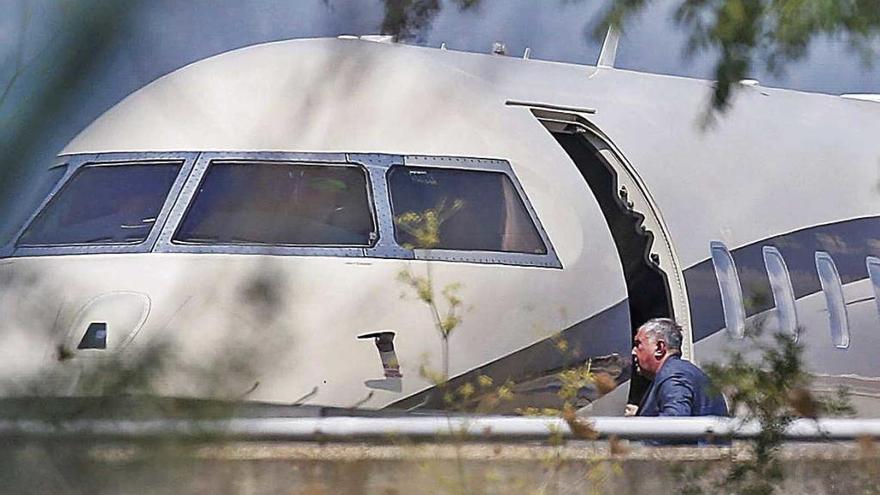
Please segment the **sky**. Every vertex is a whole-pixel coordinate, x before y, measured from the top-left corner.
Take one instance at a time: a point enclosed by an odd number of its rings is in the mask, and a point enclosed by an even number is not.
[[[144,1],[129,13],[130,25],[124,26],[109,55],[89,78],[68,118],[61,122],[46,144],[53,154],[91,121],[130,93],[162,75],[200,59],[240,47],[279,39],[379,33],[383,15],[381,0],[156,0]],[[521,55],[526,46],[531,48],[531,58],[578,63],[595,64],[601,43],[588,34],[608,0],[483,0],[477,8],[462,11],[456,5],[446,5],[413,43],[435,47],[445,42],[450,49],[487,53],[495,41],[504,42],[510,55]],[[685,36],[670,18],[676,0],[657,0],[628,26],[618,50],[618,68],[704,78],[711,77],[713,58],[708,54],[684,57]],[[808,58],[792,65],[780,76],[759,69],[753,76],[767,86],[832,93],[871,92],[880,93],[880,64],[869,68],[863,66],[858,56],[849,52],[843,42],[824,39],[812,45]],[[48,55],[59,40],[51,38],[62,28],[66,12],[63,5],[77,2],[57,0],[0,0],[0,57],[11,55],[23,40],[25,59]],[[39,71],[32,71],[17,80],[17,95],[24,95],[29,81],[40,78]],[[5,62],[0,70],[0,87],[10,76],[11,64]],[[25,34],[21,33],[23,7],[28,7],[31,13]],[[13,106],[15,98],[8,98],[3,107]],[[0,116],[9,109],[0,107]]]
[[[245,46],[281,39],[379,33],[383,17],[382,0],[146,0],[129,4],[125,21],[115,26],[116,38],[107,52],[80,80],[69,82],[74,96],[66,101],[64,108],[40,138],[40,146],[32,151],[14,175],[27,182],[27,171],[44,166],[83,128],[130,93],[165,74],[200,59]],[[477,8],[462,10],[447,1],[428,27],[410,43],[436,47],[445,42],[450,49],[489,53],[494,41],[504,42],[510,55],[519,56],[529,46],[532,58],[594,65],[602,42],[589,36],[595,21],[609,0],[483,0]],[[17,66],[25,67],[0,105],[0,136],[9,131],[19,113],[27,110],[40,95],[41,85],[52,77],[53,57],[63,52],[72,9],[92,8],[86,0],[0,0],[0,91],[7,88]],[[684,57],[685,34],[672,22],[672,8],[682,0],[656,0],[627,26],[618,51],[617,66],[627,69],[702,78],[712,77],[713,56],[706,53]],[[880,93],[880,62],[869,68],[839,40],[821,39],[810,47],[809,56],[776,75],[760,69],[751,76],[767,86],[831,93]],[[22,64],[14,63],[20,48]]]

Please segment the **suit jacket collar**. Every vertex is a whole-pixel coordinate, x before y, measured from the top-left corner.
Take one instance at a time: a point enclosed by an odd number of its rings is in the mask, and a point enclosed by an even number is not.
[[[668,365],[671,360],[681,360],[681,355],[677,353],[675,354],[671,354],[663,363],[652,381],[650,386],[640,402],[638,411],[642,411],[645,405],[650,403],[650,401],[654,400],[654,395],[656,394],[657,386],[665,377],[664,371],[667,371],[671,369]]]

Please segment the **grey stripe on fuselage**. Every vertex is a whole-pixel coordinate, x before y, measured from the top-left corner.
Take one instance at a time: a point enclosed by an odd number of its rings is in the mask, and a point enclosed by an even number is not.
[[[815,251],[826,251],[833,257],[843,284],[847,284],[868,278],[865,260],[867,256],[880,256],[880,217],[865,217],[810,227],[758,241],[730,251],[734,258],[743,291],[744,300],[749,301],[746,305],[747,316],[752,316],[773,308],[774,304],[769,281],[764,264],[762,250],[764,246],[774,246],[780,251],[791,274],[791,279],[796,299],[821,291],[821,286],[816,270]],[[725,327],[724,317],[717,279],[711,258],[684,270],[692,320],[694,342],[705,339]]]
[[[616,354],[628,357],[631,347],[631,338],[628,300],[625,299],[603,311],[564,330],[556,336],[545,339],[451,379],[447,387],[454,390],[465,383],[476,381],[479,376],[489,376],[498,385],[511,381],[518,383],[569,366],[577,365],[591,358]],[[443,408],[443,397],[430,397],[433,387],[398,401],[389,406],[393,408],[408,408],[423,404],[428,408]],[[558,340],[566,340],[569,349],[563,352],[557,346]]]

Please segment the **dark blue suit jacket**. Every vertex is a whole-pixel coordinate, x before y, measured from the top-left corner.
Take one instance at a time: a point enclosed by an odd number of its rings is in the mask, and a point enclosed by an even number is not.
[[[709,385],[709,380],[706,374],[696,366],[688,361],[682,359],[677,355],[672,355],[665,362],[655,377],[638,410],[638,416],[728,416],[728,411],[726,403],[721,395],[711,395],[708,389]]]

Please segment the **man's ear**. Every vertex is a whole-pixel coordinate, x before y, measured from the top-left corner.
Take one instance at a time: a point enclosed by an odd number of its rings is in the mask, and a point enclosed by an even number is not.
[[[663,358],[666,354],[668,350],[667,346],[665,341],[659,340],[656,343],[656,349],[655,347],[654,357],[659,360]]]

